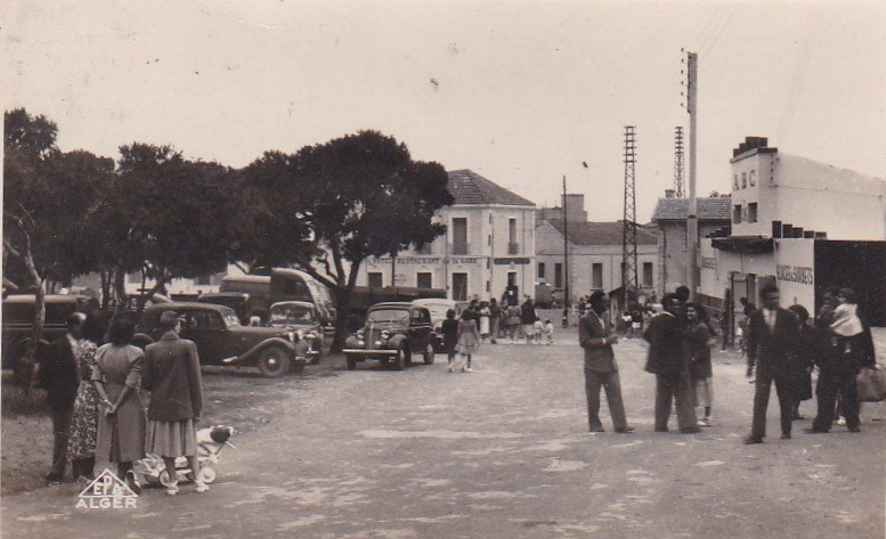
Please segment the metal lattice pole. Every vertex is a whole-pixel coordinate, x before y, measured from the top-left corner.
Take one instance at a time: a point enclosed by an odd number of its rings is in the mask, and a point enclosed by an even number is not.
[[[676,126],[674,133],[675,139],[674,162],[674,192],[676,198],[685,198],[684,185],[684,155],[683,132],[682,126]]]
[[[635,176],[636,154],[636,143],[635,126],[625,126],[624,141],[625,182],[624,187],[623,240],[622,275],[623,299],[623,307],[627,309],[629,296],[628,291],[632,287],[636,290],[638,283],[637,260],[636,204],[636,187]]]

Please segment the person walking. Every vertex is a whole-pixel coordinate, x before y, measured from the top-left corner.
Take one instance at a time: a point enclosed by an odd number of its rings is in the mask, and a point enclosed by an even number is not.
[[[703,406],[704,417],[698,423],[704,427],[710,427],[713,397],[711,352],[710,347],[713,336],[709,326],[700,314],[704,310],[701,306],[694,303],[686,303],[686,326],[684,331],[686,351],[689,361],[690,382],[692,389],[693,407]]]
[[[461,372],[472,372],[472,355],[478,351],[480,342],[480,337],[476,319],[471,313],[466,310],[462,315],[458,328],[458,340],[457,349],[461,356]],[[450,373],[456,366],[450,365]]]
[[[509,306],[507,309],[506,328],[508,337],[511,344],[516,343],[518,338],[519,330],[521,323],[521,308],[517,306]]]
[[[603,291],[594,291],[591,296],[589,308],[585,316],[579,320],[579,343],[584,351],[584,367],[589,426],[590,432],[605,432],[599,416],[601,386],[605,391],[614,431],[627,434],[635,429],[627,424],[621,390],[618,366],[611,346],[619,341],[607,321],[605,314],[608,309],[608,299]]]
[[[145,457],[146,420],[140,393],[144,354],[139,348],[130,345],[134,332],[134,323],[126,317],[118,317],[112,322],[109,333],[110,342],[98,349],[91,379],[104,405],[104,410],[99,419],[96,454],[107,461],[117,464],[117,476],[126,482],[137,495],[142,489],[132,469],[132,463]]]
[[[447,355],[449,372],[452,372],[452,367],[456,352],[456,348],[458,341],[458,335],[459,323],[455,318],[455,309],[448,309],[446,313],[446,318],[442,323],[443,342]]]
[[[752,312],[748,323],[747,348],[748,363],[747,372],[748,378],[752,378],[756,367],[755,391],[751,432],[743,441],[747,444],[761,444],[766,434],[766,413],[772,386],[774,382],[779,401],[781,420],[782,439],[791,439],[794,391],[791,385],[792,381],[791,356],[796,353],[797,333],[797,322],[795,316],[789,311],[779,307],[780,294],[778,289],[773,283],[762,288],[761,295],[763,308]]]
[[[94,479],[95,454],[98,424],[99,404],[100,400],[98,392],[91,382],[91,378],[95,363],[96,343],[86,338],[82,338],[78,342],[76,357],[79,367],[80,379],[74,404],[68,447],[68,456],[71,462],[72,474],[74,480],[84,487]],[[84,333],[88,325],[88,317],[84,317]]]
[[[201,480],[197,449],[195,424],[199,422],[203,401],[202,381],[197,349],[194,342],[179,337],[181,322],[174,311],[164,311],[160,318],[160,326],[164,333],[158,342],[148,345],[145,351],[145,363],[142,380],[142,388],[151,392],[147,426],[145,452],[161,455],[170,478],[167,486],[167,494],[174,495],[179,492],[177,475],[174,464],[176,457],[187,456],[195,480],[197,492],[205,492],[210,488]]]
[[[673,402],[676,405],[678,427],[681,433],[700,433],[693,404],[689,368],[683,342],[683,329],[679,316],[681,302],[675,293],[665,295],[662,301],[664,311],[652,318],[644,336],[650,345],[645,370],[656,376],[655,402],[655,432],[667,432]]]
[[[490,317],[490,326],[491,344],[497,344],[497,338],[500,337],[500,325],[502,317],[502,310],[495,298],[491,298],[489,307]]]
[[[47,390],[47,397],[53,429],[53,450],[51,467],[46,479],[51,486],[63,482],[67,463],[69,439],[75,404],[81,377],[78,359],[80,352],[80,340],[85,316],[81,313],[73,313],[66,321],[67,330],[65,334],[51,343],[45,352],[40,357],[33,375],[35,384]]]
[[[484,301],[479,306],[478,314],[479,324],[479,329],[482,341],[485,343],[490,336],[491,327],[490,323],[491,313],[487,303]]]

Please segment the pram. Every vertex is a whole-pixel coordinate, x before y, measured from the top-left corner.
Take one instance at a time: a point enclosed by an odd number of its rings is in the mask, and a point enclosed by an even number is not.
[[[214,426],[201,429],[196,433],[197,443],[197,454],[200,465],[200,477],[204,483],[209,484],[213,483],[218,475],[215,468],[219,461],[219,456],[223,447],[228,446],[236,449],[236,447],[228,441],[235,431],[234,427],[226,426]],[[163,460],[159,455],[148,454],[145,458],[135,462],[133,466],[133,470],[140,484],[146,486],[167,486],[170,482],[170,477]],[[186,457],[180,457],[175,460],[175,468],[180,482],[190,482],[196,480]]]

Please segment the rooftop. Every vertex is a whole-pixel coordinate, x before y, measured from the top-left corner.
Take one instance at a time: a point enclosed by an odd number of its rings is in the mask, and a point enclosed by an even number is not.
[[[570,242],[576,245],[610,245],[623,243],[623,220],[613,222],[595,222],[569,223],[567,227],[567,235]],[[642,245],[656,245],[659,237],[655,232],[643,226],[638,224],[637,229],[637,244]],[[562,234],[563,230],[562,222],[547,221]]]
[[[698,220],[703,221],[731,221],[731,197],[716,197],[714,198],[698,198]],[[653,222],[668,220],[686,220],[688,216],[689,199],[684,198],[659,198],[652,218]]]
[[[448,187],[455,200],[453,205],[503,205],[526,206],[535,206],[534,203],[468,169],[448,171],[449,179]]]

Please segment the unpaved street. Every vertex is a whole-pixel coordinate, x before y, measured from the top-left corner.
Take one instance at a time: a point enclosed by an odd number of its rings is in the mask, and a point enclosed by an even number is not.
[[[3,498],[3,534],[7,537],[298,537],[369,538],[660,537],[879,538],[884,536],[884,422],[872,420],[880,415],[879,405],[865,407],[861,435],[836,426],[830,435],[802,434],[809,421],[796,422],[794,440],[778,440],[777,405],[770,404],[769,439],[764,445],[745,446],[740,443],[750,424],[752,387],[743,377],[744,366],[732,355],[715,358],[715,426],[698,435],[652,433],[653,379],[642,371],[645,348],[635,341],[617,345],[629,421],[638,429],[635,434],[614,434],[604,405],[605,434],[587,434],[581,355],[573,339],[551,347],[524,345],[484,346],[472,374],[448,374],[442,354],[433,366],[415,366],[404,372],[386,371],[362,363],[357,371],[308,380],[288,391],[262,417],[272,412],[274,420],[233,440],[240,449],[223,454],[219,479],[208,494],[198,495],[187,485],[178,497],[168,497],[159,489],[146,490],[134,510],[77,511],[75,488],[63,487]],[[807,416],[815,412],[812,400],[802,406]]]

